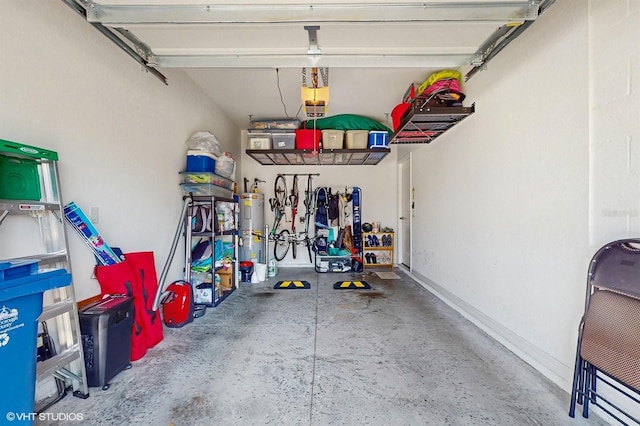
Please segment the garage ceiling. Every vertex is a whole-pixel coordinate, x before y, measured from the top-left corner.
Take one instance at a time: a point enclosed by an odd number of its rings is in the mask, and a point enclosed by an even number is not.
[[[328,67],[331,94],[328,115],[347,113],[365,115],[389,125],[388,115],[412,82],[420,83],[433,72],[447,68],[460,70],[468,78],[485,67],[488,61],[528,27],[552,4],[554,0],[528,0],[408,1],[404,0],[360,1],[319,0],[303,4],[295,0],[279,0],[277,4],[264,0],[237,1],[173,0],[61,0],[162,81],[170,85],[163,73],[168,69],[182,69],[219,105],[238,126],[247,127],[250,116],[257,118],[295,116],[306,119],[301,109],[302,68]],[[473,94],[467,93],[467,100],[473,99]]]

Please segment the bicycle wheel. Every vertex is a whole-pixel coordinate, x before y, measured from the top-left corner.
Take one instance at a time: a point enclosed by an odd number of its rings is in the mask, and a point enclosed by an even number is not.
[[[304,201],[305,211],[305,239],[308,239],[310,220],[314,209],[313,202],[314,194],[312,186],[312,175],[308,175],[307,187],[305,191],[305,197]],[[307,246],[311,246],[308,243]]]
[[[296,236],[296,223],[298,207],[298,178],[297,174],[294,174],[291,192],[287,198],[287,205],[290,206],[291,218],[290,216],[291,222],[291,234]]]
[[[280,223],[285,214],[285,204],[287,195],[286,182],[285,178],[282,174],[278,174],[274,182],[274,198],[270,199],[271,208],[274,213],[274,221],[271,233],[275,234],[280,225]]]
[[[309,175],[308,178],[307,183],[307,187],[305,191],[305,199],[304,204],[307,209],[310,209],[312,205],[313,199],[312,177],[312,176],[313,175]]]
[[[290,233],[288,229],[283,229],[280,233],[276,235],[274,246],[274,256],[277,261],[280,261],[284,259],[288,251],[289,247],[289,239]]]
[[[291,193],[293,202],[295,202],[295,206],[297,207],[298,197],[299,197],[298,184],[298,175],[294,173],[293,180],[293,181]]]
[[[282,210],[286,204],[287,200],[287,189],[285,177],[281,174],[278,174],[275,180],[274,185],[274,192],[276,201]]]

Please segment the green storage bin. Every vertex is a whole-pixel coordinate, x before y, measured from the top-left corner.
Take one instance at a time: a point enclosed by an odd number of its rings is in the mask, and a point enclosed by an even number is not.
[[[0,199],[23,200],[41,200],[41,195],[40,182],[38,170],[38,164],[36,160],[25,158],[19,158],[10,156],[0,155]]]

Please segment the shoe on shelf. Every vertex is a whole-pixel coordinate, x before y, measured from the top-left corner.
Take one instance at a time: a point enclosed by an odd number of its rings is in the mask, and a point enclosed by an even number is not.
[[[376,264],[377,262],[376,254],[375,253],[371,253],[371,257],[372,263]]]

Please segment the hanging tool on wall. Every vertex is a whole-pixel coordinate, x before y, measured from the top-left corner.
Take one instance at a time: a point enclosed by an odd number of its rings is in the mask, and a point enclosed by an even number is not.
[[[259,193],[259,183],[266,183],[266,181],[262,180],[257,179],[259,178],[254,178],[254,181],[251,187],[251,191],[249,192],[255,193]]]

